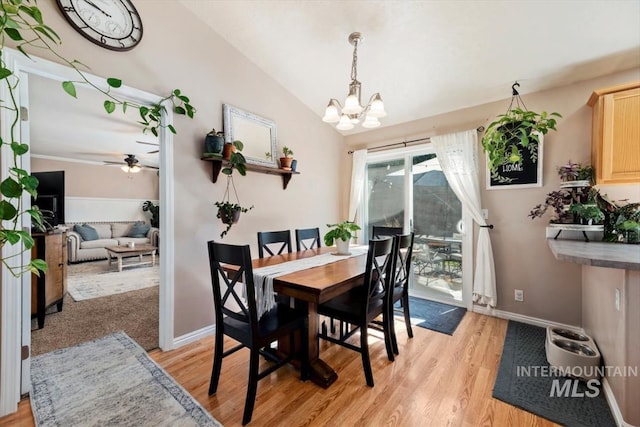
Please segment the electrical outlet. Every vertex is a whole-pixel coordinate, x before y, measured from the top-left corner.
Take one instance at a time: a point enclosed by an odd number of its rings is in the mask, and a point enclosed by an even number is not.
[[[620,307],[621,299],[620,291],[621,290],[617,289],[615,291],[615,307],[616,311],[620,311]]]
[[[514,297],[515,301],[522,302],[524,301],[524,294],[523,290],[516,289],[515,291],[514,289]]]

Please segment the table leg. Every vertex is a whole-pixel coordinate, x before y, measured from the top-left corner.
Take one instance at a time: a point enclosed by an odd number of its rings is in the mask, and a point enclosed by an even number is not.
[[[155,265],[156,251],[154,250],[151,255],[152,257],[152,266],[154,266]]]
[[[308,346],[310,366],[310,380],[324,388],[328,388],[337,378],[337,373],[325,362],[319,358],[319,317],[316,303],[308,302]]]
[[[123,265],[122,264],[122,256],[119,256],[117,257],[118,261],[118,271],[121,272],[122,272]]]

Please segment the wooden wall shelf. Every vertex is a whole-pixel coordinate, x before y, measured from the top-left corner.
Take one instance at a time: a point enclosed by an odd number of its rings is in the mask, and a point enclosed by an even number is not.
[[[293,174],[301,174],[298,172],[252,164],[246,164],[246,170],[273,175],[278,175],[282,176],[283,184],[283,189],[285,191]],[[210,162],[212,166],[212,182],[216,183],[221,170],[224,166],[228,165],[229,161],[216,157],[202,157],[201,160]]]

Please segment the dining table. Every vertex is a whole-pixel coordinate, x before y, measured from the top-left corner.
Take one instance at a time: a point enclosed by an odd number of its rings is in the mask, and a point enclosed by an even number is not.
[[[306,305],[308,312],[308,350],[312,381],[325,388],[331,385],[337,378],[335,370],[319,358],[319,338],[320,324],[318,310],[318,305],[346,292],[362,283],[366,265],[366,251],[362,254],[342,259],[324,265],[313,267],[274,277],[273,282],[274,291],[280,295],[284,295],[294,299],[297,303]],[[336,247],[322,247],[303,251],[288,253],[252,260],[252,267],[255,269],[272,265],[328,253],[336,253]],[[286,347],[284,341],[282,345]]]

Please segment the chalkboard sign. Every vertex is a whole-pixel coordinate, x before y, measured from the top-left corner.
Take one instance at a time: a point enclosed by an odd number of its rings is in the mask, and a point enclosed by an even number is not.
[[[539,144],[531,146],[531,149],[518,147],[522,156],[521,161],[514,163],[505,163],[499,166],[496,174],[493,177],[490,170],[487,166],[486,176],[487,178],[487,189],[508,189],[532,187],[542,187],[543,135],[539,135]]]

